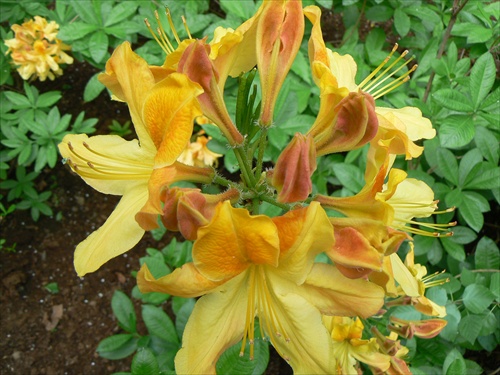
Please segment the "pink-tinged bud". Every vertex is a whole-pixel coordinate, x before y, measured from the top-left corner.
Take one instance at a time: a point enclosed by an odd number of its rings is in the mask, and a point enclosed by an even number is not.
[[[236,189],[230,189],[223,193],[216,195],[203,194],[197,189],[174,189],[167,194],[162,221],[167,229],[172,230],[178,230],[187,240],[196,240],[197,236],[197,231],[200,227],[208,224],[215,212],[215,208],[218,203],[228,200],[234,202],[239,199],[239,191]]]
[[[378,129],[378,120],[375,111],[375,103],[373,97],[368,94],[361,92],[350,92],[348,96],[343,99],[333,108],[328,110],[328,113],[323,116],[318,116],[316,121],[309,133],[313,135],[318,156],[332,153],[352,150],[360,147],[367,143],[375,136]]]
[[[199,84],[205,92],[197,97],[204,115],[211,119],[220,129],[226,137],[232,146],[238,145],[243,143],[244,139],[233,123],[227,110],[222,93],[218,85],[219,75],[212,62],[209,57],[210,53],[210,46],[203,40],[198,40],[186,47],[181,57],[178,66],[178,71],[187,75],[193,81]]]
[[[433,338],[439,334],[444,328],[447,324],[447,321],[442,319],[431,319],[414,321],[410,321],[401,319],[391,316],[390,319],[391,324],[387,327],[392,331],[403,337],[410,339],[414,336],[424,339],[429,339]]]
[[[312,137],[297,133],[280,155],[278,159],[272,175],[272,185],[278,190],[278,202],[287,203],[305,200],[312,191],[312,184],[311,177],[316,169],[316,155]]]
[[[262,94],[262,106],[260,118],[261,125],[269,127],[272,123],[275,103],[282,85],[300,47],[304,31],[304,18],[301,1],[295,0],[266,0],[262,6],[262,11],[258,20],[256,42],[257,63],[261,80]]]

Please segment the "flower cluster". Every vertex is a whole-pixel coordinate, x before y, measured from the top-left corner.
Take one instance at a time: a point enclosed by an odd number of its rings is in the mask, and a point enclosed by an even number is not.
[[[404,359],[408,351],[398,338],[435,337],[445,325],[445,309],[425,297],[425,288],[434,285],[423,266],[414,263],[412,245],[404,263],[396,253],[403,242],[412,240],[411,234],[439,235],[441,228],[428,224],[432,231],[418,230],[413,219],[434,215],[437,205],[430,187],[392,166],[398,154],[412,160],[424,150],[414,142],[436,136],[431,124],[415,107],[396,109],[376,106],[375,99],[405,82],[412,70],[385,84],[395,72],[388,73],[404,56],[385,68],[395,51],[366,79],[357,85],[354,79],[357,67],[352,57],[334,52],[325,46],[320,25],[321,9],[293,0],[265,0],[253,17],[234,30],[217,27],[213,39],[180,39],[173,29],[176,47],[160,25],[157,41],[167,54],[163,66],[150,66],[132,50],[127,41],[116,49],[99,79],[118,99],[127,103],[139,140],[127,141],[117,136],[67,135],[58,148],[67,162],[86,182],[103,193],[121,195],[121,201],[103,226],[76,247],[75,268],[80,276],[93,271],[112,258],[129,250],[139,241],[144,232],[158,227],[158,217],[168,230],[177,231],[193,243],[192,261],[157,279],[144,264],[136,278],[142,293],[156,291],[184,297],[200,297],[186,326],[182,346],[175,359],[177,373],[214,373],[218,357],[229,347],[241,341],[241,356],[250,342],[250,358],[254,358],[255,326],[258,318],[262,338],[267,339],[297,373],[356,374],[362,362],[376,373],[402,374],[410,371]],[[273,169],[263,172],[263,158],[269,127],[274,126],[274,109],[277,96],[303,40],[306,18],[312,25],[309,54],[312,76],[320,91],[320,108],[314,124],[306,134],[296,134],[278,158]],[[352,197],[312,195],[312,176],[323,155],[352,150],[367,145],[368,151],[364,188]],[[220,129],[240,164],[241,181],[229,181],[208,165],[209,156],[196,157],[205,163],[187,163],[185,147],[192,137],[194,121],[203,115]],[[223,98],[226,79],[250,72],[256,65],[259,72],[262,102],[248,122],[233,123]],[[384,334],[373,326],[372,337],[363,337],[370,317],[382,317],[391,306],[411,305],[424,314],[438,318],[410,322],[392,316]],[[172,187],[178,181],[221,185],[224,191],[219,194],[205,194],[201,189]],[[281,214],[272,218],[260,213],[261,201],[281,208]],[[317,255],[324,253],[329,262],[317,262]],[[206,140],[200,140],[199,150],[206,148]]]
[[[33,77],[38,77],[41,81],[45,81],[47,77],[51,80],[63,74],[60,64],[73,64],[73,58],[66,53],[70,48],[57,38],[59,26],[55,21],[48,22],[45,18],[36,15],[34,18],[20,25],[14,24],[11,29],[15,32],[15,37],[4,41],[5,44],[8,48],[6,54],[11,54],[13,64],[17,66],[17,70],[23,79],[27,80]]]

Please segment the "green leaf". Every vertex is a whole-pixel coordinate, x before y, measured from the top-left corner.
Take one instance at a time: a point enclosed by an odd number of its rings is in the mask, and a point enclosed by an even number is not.
[[[60,30],[57,37],[66,42],[69,42],[80,39],[84,37],[98,29],[98,26],[94,24],[89,24],[81,22],[74,22],[61,26]]]
[[[474,231],[467,227],[463,226],[457,226],[453,228],[453,236],[449,238],[452,241],[459,244],[468,244],[474,241],[477,237],[476,233]]]
[[[336,177],[340,180],[341,184],[347,188],[354,193],[358,193],[362,189],[364,185],[364,176],[362,171],[356,166],[352,164],[343,163],[339,163],[334,165],[334,172]]]
[[[137,343],[138,339],[131,334],[117,334],[104,339],[98,344],[97,351],[100,356],[107,359],[115,360],[125,358],[132,354],[137,348]]]
[[[475,256],[475,261],[476,269],[489,269],[498,270],[500,267],[500,253],[499,249],[496,244],[493,240],[487,237],[482,237],[478,243],[476,249]]]
[[[85,102],[88,102],[93,100],[98,97],[100,93],[104,90],[105,86],[98,80],[98,77],[99,73],[97,73],[91,77],[87,83],[84,90],[84,94],[83,97]]]
[[[441,331],[440,336],[445,339],[449,341],[454,341],[458,334],[458,325],[461,320],[461,315],[456,305],[451,304],[446,307],[446,316],[443,318],[448,322],[444,329]]]
[[[95,12],[93,7],[88,5],[91,5],[90,2],[82,2],[78,0],[71,0],[71,4],[75,11],[78,16],[85,22],[89,24],[94,24],[98,25],[100,20],[98,18]]]
[[[472,68],[470,75],[470,90],[474,109],[479,108],[482,102],[486,97],[494,84],[496,76],[496,68],[494,59],[490,52],[487,52],[478,58]]]
[[[454,242],[449,238],[443,237],[442,239],[441,237],[441,242],[444,248],[449,255],[453,258],[461,262],[465,260],[465,251],[463,246],[455,242]]]
[[[491,334],[496,333],[495,332],[499,326],[498,321],[495,315],[492,311],[487,311],[486,313],[481,315],[481,320],[483,323],[481,330],[479,334],[481,336],[487,336]]]
[[[471,112],[475,109],[470,103],[470,99],[465,95],[457,90],[445,88],[440,90],[436,91],[432,96],[436,101],[439,104],[444,107],[455,111],[464,112]]]
[[[489,40],[493,35],[493,30],[485,27],[481,25],[469,22],[464,22],[455,24],[452,30],[452,35],[467,37],[467,44],[483,43]]]
[[[444,149],[438,149],[437,155],[438,157],[438,167],[441,172],[445,178],[456,186],[458,185],[458,164],[455,156],[450,150]]]
[[[102,62],[107,53],[108,47],[108,43],[109,43],[107,34],[103,30],[99,30],[92,35],[89,40],[89,47],[90,53],[93,59],[98,63]]]
[[[133,2],[123,2],[115,5],[106,20],[103,26],[110,26],[115,24],[121,21],[123,21],[130,16],[135,13],[138,5]]]
[[[244,374],[250,374],[254,375],[261,374],[266,370],[269,359],[269,346],[268,342],[259,337],[256,331],[256,338],[254,344],[254,355],[255,359],[250,359],[250,344],[247,339],[244,354],[240,358],[241,342],[234,345],[227,349],[220,357],[216,365],[216,373],[221,375]],[[258,329],[257,325],[256,323],[256,329]]]
[[[4,91],[4,94],[7,99],[14,105],[16,109],[27,108],[31,107],[31,104],[27,97],[25,97],[25,96],[12,91]]]
[[[393,13],[393,9],[389,7],[380,5],[376,5],[369,8],[366,12],[366,18],[371,21],[376,22],[384,22],[388,20],[392,17]]]
[[[176,318],[175,325],[178,336],[178,337],[182,337],[185,327],[190,316],[195,305],[195,301],[192,297],[186,301],[178,311],[176,315]]]
[[[484,168],[480,170],[476,177],[466,185],[466,189],[474,189],[478,190],[487,189],[498,189],[498,181],[500,181],[500,167],[496,167],[492,165],[487,169]]]
[[[500,298],[500,272],[497,272],[492,275],[490,282],[490,290],[495,296],[496,300],[498,301]]]
[[[459,148],[468,144],[473,139],[475,134],[474,123],[472,117],[467,115],[451,115],[444,120],[439,130],[439,140],[442,147],[453,148]]]
[[[478,316],[474,315],[467,315],[460,320],[459,327],[459,332],[462,337],[467,341],[473,345],[478,336],[480,331],[482,327],[482,323]]]
[[[445,374],[450,375],[465,374],[466,372],[467,367],[464,359],[462,358],[458,358],[453,361],[448,368],[448,369]]]
[[[407,14],[400,8],[396,8],[394,14],[394,25],[396,30],[401,37],[403,37],[407,35],[410,29],[411,25],[411,21]]]
[[[158,361],[152,351],[147,348],[138,348],[137,352],[132,361],[131,367],[131,371],[133,375],[160,375],[160,370]]]
[[[478,364],[475,362],[471,360],[465,359],[466,367],[467,367],[466,372],[467,375],[480,375],[484,373],[482,367]]]
[[[150,334],[158,337],[168,342],[178,343],[179,341],[174,325],[172,321],[166,313],[160,308],[155,306],[149,305],[142,305],[142,316],[145,324]]]
[[[256,10],[256,6],[253,0],[242,0],[238,1],[228,0],[220,0],[220,5],[223,10],[228,14],[236,15],[238,17],[242,20],[246,20],[252,17]]]
[[[482,285],[475,284],[471,284],[466,287],[463,294],[463,301],[465,306],[470,312],[478,314],[483,313],[493,301],[495,297],[488,288]]]
[[[482,126],[476,126],[476,132],[474,140],[478,148],[481,152],[485,159],[496,165],[498,165],[500,153],[499,152],[500,147],[498,142],[494,134],[488,129]]]
[[[462,354],[456,349],[454,347],[447,355],[443,363],[443,374],[449,375],[453,375],[464,374],[464,372],[458,373],[451,372],[450,369],[451,365],[456,361],[464,361]],[[465,361],[463,364],[465,371]]]
[[[124,293],[118,290],[116,290],[113,295],[111,303],[112,309],[114,314],[118,320],[120,326],[125,330],[132,333],[136,333],[136,316],[133,304],[129,297]]]
[[[61,97],[61,92],[57,91],[52,91],[41,94],[36,101],[36,105],[38,108],[49,107],[53,106],[54,104],[58,102]]]
[[[462,200],[459,205],[459,211],[469,226],[477,232],[480,231],[484,223],[484,218],[481,212],[486,212],[484,205],[489,203],[482,197],[478,194],[474,192],[467,191],[463,193]]]
[[[459,169],[459,182],[458,187],[462,188],[475,177],[478,172],[480,168],[480,164],[483,159],[482,155],[479,149],[475,148],[466,153],[462,158],[460,162]]]

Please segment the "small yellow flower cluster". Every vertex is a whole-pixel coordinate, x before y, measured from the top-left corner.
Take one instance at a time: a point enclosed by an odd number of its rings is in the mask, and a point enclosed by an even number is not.
[[[47,77],[51,80],[63,74],[60,64],[73,64],[73,58],[63,51],[71,50],[69,46],[65,44],[60,40],[56,38],[58,32],[59,26],[55,21],[48,22],[45,18],[36,15],[34,19],[27,21],[21,25],[13,24],[12,29],[15,33],[15,38],[3,41],[9,47],[6,54],[10,53],[14,64],[21,77],[25,80],[38,77],[41,81],[45,81]]]

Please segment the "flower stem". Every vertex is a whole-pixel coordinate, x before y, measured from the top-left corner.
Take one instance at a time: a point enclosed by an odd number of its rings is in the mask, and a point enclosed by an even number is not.
[[[259,140],[258,153],[258,157],[256,167],[255,177],[257,181],[260,179],[260,176],[262,172],[263,156],[264,158],[265,149],[267,145],[267,136],[268,128],[262,127],[261,130],[261,134]]]
[[[241,172],[242,172],[243,179],[246,185],[251,188],[255,186],[255,180],[254,176],[251,172],[251,167],[249,163],[245,153],[242,148],[237,147],[233,149],[239,164]]]

